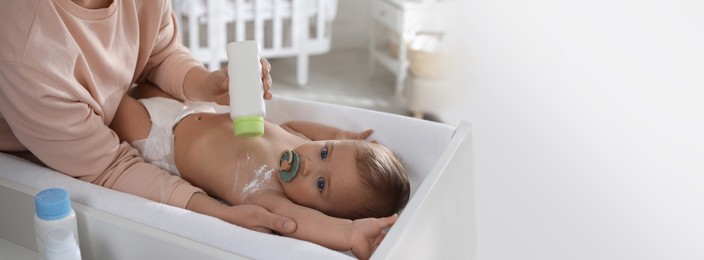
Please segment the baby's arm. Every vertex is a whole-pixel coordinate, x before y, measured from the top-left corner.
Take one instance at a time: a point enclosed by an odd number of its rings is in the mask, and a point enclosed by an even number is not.
[[[334,140],[351,139],[364,140],[372,134],[373,130],[369,129],[359,133],[343,130],[331,126],[305,121],[289,121],[281,124],[281,127],[290,132],[294,133],[299,133],[314,141],[319,140]]]
[[[285,235],[319,244],[332,249],[342,251],[351,250],[353,254],[359,258],[364,259],[369,258],[374,250],[379,244],[385,235],[384,230],[392,225],[397,220],[397,215],[379,219],[371,218],[352,220],[337,218],[328,216],[316,210],[295,204],[283,195],[277,192],[266,192],[261,194],[255,199],[254,203],[264,207],[273,213],[291,218],[296,222],[297,228],[295,232]]]

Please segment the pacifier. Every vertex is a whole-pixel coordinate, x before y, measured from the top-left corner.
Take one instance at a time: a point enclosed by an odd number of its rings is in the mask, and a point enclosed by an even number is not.
[[[279,176],[282,181],[287,182],[291,181],[296,175],[299,168],[299,158],[298,154],[294,151],[290,150],[286,150],[282,152],[279,165]]]

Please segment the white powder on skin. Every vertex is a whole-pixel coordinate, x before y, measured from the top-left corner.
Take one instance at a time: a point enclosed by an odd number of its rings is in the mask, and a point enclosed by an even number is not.
[[[234,173],[235,177],[235,179],[233,185],[233,189],[232,194],[234,194],[237,192],[237,188],[239,183],[239,180],[240,166],[243,159],[245,163],[246,162],[247,166],[250,163],[251,159],[250,155],[247,153],[246,153],[242,156],[239,157],[243,157],[242,160],[238,160],[237,161]]]
[[[244,186],[241,195],[244,200],[249,194],[250,194],[258,190],[265,184],[271,181],[274,169],[270,168],[266,165],[262,165],[255,171],[255,175],[251,182]]]

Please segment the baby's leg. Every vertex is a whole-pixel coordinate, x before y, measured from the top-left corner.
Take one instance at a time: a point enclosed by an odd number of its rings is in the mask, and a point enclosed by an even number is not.
[[[121,141],[126,141],[131,144],[135,141],[147,138],[151,129],[151,123],[149,114],[142,104],[133,98],[125,94],[122,99],[111,123],[109,127],[117,134]]]
[[[155,97],[163,97],[178,100],[169,94],[165,92],[155,85],[148,83],[142,83],[135,87],[134,87],[128,91],[128,95],[136,99],[141,99]]]

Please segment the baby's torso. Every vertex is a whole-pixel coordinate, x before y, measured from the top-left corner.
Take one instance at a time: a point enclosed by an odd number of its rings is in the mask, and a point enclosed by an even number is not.
[[[227,114],[196,113],[184,118],[174,129],[174,154],[177,167],[183,178],[209,193],[234,205],[251,203],[256,194],[265,191],[281,192],[282,188],[279,182],[277,169],[281,153],[285,150],[294,148],[307,140],[302,137],[292,134],[275,124],[265,122],[264,136],[253,138],[241,138],[234,135],[232,121]]]

